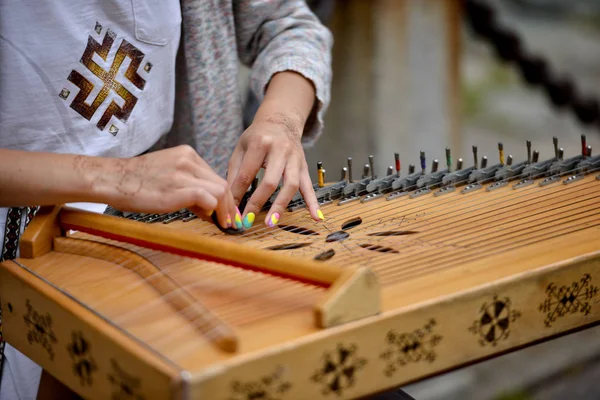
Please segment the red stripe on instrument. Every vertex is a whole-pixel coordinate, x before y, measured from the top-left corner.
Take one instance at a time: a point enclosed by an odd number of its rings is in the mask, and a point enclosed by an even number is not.
[[[325,288],[327,288],[331,285],[325,283],[295,276],[263,269],[259,267],[235,261],[177,248],[177,247],[158,244],[138,239],[84,227],[66,223],[61,223],[62,227],[67,230],[75,230],[110,239],[125,242],[142,247],[151,249],[203,260],[205,261],[214,262],[243,269],[266,274],[291,280],[302,283]]]

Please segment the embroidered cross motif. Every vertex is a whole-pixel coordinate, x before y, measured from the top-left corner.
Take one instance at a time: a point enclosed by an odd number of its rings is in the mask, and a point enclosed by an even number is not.
[[[98,121],[96,126],[103,131],[110,120],[114,116],[125,123],[134,109],[138,99],[117,80],[117,74],[127,56],[131,61],[123,76],[140,90],[144,89],[146,83],[145,79],[138,75],[137,71],[145,55],[127,40],[123,39],[113,59],[109,69],[105,70],[93,60],[94,53],[106,62],[117,35],[108,28],[101,45],[93,37],[89,36],[87,46],[81,58],[80,62],[102,82],[102,87],[91,104],[86,103],[86,99],[94,89],[94,84],[77,71],[73,69],[68,77],[69,81],[76,85],[80,90],[71,103],[70,107],[88,120],[92,118],[97,109],[104,103],[111,90],[120,96],[123,100],[123,105],[119,106],[113,99]],[[65,100],[69,97],[69,92],[66,88],[58,95]],[[111,125],[109,129],[110,134],[116,135],[119,129],[115,125]],[[147,68],[146,72],[151,71]]]

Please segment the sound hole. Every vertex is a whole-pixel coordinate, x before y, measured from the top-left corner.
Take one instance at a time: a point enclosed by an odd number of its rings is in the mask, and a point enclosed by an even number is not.
[[[269,247],[265,248],[268,250],[291,250],[305,247],[311,245],[311,243],[285,243],[287,244],[282,244]]]
[[[384,253],[398,253],[398,251],[393,249],[392,248],[378,245],[368,244],[360,244],[360,248],[361,247],[368,250],[373,251]]]
[[[329,249],[329,250],[323,252],[315,256],[314,259],[318,261],[323,261],[331,259],[335,254],[335,252],[333,249]]]
[[[349,233],[348,233],[344,231],[339,231],[331,233],[327,236],[326,241],[327,242],[334,242],[343,240],[349,237]]]
[[[278,225],[279,228],[286,231],[302,235],[318,235],[320,234],[312,230],[306,228],[290,225]]]
[[[381,232],[370,233],[366,236],[399,236],[413,234],[418,233],[415,231],[383,231]]]
[[[362,219],[360,217],[356,217],[347,221],[342,224],[342,230],[347,230],[357,226],[361,224],[362,223]]]

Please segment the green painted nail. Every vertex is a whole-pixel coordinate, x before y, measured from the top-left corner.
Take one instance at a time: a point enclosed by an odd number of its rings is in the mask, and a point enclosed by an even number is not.
[[[245,228],[249,228],[252,226],[255,219],[255,214],[251,212],[244,217],[243,224]]]

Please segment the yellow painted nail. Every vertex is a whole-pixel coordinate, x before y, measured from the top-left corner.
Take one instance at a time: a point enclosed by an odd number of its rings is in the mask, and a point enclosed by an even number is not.
[[[242,221],[241,216],[238,211],[235,216],[235,221],[237,228],[241,228],[242,226]]]
[[[227,227],[231,227],[232,223],[230,216],[228,214],[226,222],[227,223]]]
[[[317,214],[319,218],[319,219],[323,220],[325,219],[323,214],[321,210],[319,210],[321,209],[317,210]]]
[[[276,225],[278,223],[280,215],[278,214],[280,213],[273,213],[270,218],[267,225],[270,227],[272,227]]]

